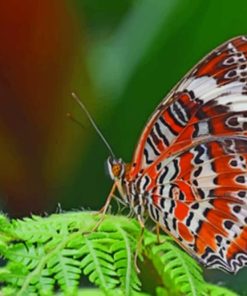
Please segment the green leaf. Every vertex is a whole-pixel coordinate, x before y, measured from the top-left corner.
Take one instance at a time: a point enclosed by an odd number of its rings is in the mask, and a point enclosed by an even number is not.
[[[165,241],[161,244],[157,244],[155,235],[145,229],[143,243],[139,251],[141,229],[136,219],[129,219],[125,217],[107,215],[99,226],[94,230],[102,216],[87,212],[63,213],[42,218],[37,216],[9,221],[4,215],[0,220],[0,224],[3,226],[1,236],[4,246],[0,251],[5,261],[5,265],[0,270],[0,279],[3,284],[1,294],[9,296],[28,296],[33,295],[50,296],[57,292],[67,295],[77,295],[84,276],[101,290],[87,291],[96,295],[118,296],[139,296],[148,295],[141,290],[142,283],[136,270],[134,259],[137,251],[140,258],[148,258],[156,269],[159,279],[153,278],[153,273],[149,275],[149,282],[154,283],[159,282],[158,287],[152,286],[157,295],[192,296],[209,295],[214,296],[237,295],[225,288],[206,284],[202,276],[202,271],[197,262],[175,244],[172,239],[166,236],[160,237]]]
[[[179,295],[184,294],[190,296],[195,296],[206,295],[205,283],[202,276],[202,271],[198,264],[188,254],[183,251],[169,238],[163,235],[160,239],[164,242],[161,244],[157,244],[156,241],[149,238],[146,242],[147,248],[145,252],[147,257],[152,261],[157,271],[160,275],[162,279],[164,286],[174,295]]]

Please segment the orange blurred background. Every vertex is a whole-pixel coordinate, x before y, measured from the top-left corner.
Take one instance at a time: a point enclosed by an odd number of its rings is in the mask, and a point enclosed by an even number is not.
[[[78,42],[83,43],[83,27],[75,23],[75,13],[66,6],[66,2],[57,0],[28,0],[22,1],[0,1],[0,96],[1,100],[0,113],[0,177],[1,199],[2,206],[7,210],[10,215],[19,216],[31,213],[38,213],[54,207],[57,202],[57,196],[56,187],[61,183],[64,176],[62,170],[69,171],[73,163],[73,157],[76,149],[71,150],[75,145],[73,130],[67,120],[65,114],[72,105],[70,94],[77,82],[71,83],[73,75],[77,74],[84,83],[84,91],[86,86],[85,68],[83,58],[83,45],[78,50]],[[76,64],[78,70],[74,70]],[[71,157],[65,157],[68,153]]]

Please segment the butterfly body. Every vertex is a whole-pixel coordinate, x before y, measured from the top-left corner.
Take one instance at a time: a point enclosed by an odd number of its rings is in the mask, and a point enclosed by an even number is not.
[[[245,36],[240,36],[227,42],[216,49],[194,67],[157,107],[144,129],[138,143],[131,164],[126,165],[120,160],[108,159],[108,168],[111,176],[114,180],[124,200],[134,211],[140,221],[145,213],[166,232],[173,237],[185,250],[207,266],[214,268],[218,268],[234,273],[247,264],[247,40]]]

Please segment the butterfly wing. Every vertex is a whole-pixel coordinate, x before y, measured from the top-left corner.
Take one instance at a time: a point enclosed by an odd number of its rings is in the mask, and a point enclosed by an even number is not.
[[[241,125],[244,122],[233,122],[238,115],[238,111],[247,111],[247,101],[246,97],[247,89],[246,81],[247,69],[247,38],[242,36],[234,39],[222,45],[216,49],[191,70],[185,77],[158,106],[146,125],[138,142],[132,162],[132,167],[130,171],[130,179],[134,179],[139,172],[146,169],[154,163],[159,163],[161,159],[177,152],[185,146],[188,147],[197,139],[213,135],[217,136],[231,133],[232,125]],[[234,116],[229,122],[230,126],[223,124],[224,120],[220,118],[229,115],[229,111]],[[237,126],[232,131],[237,132]],[[212,125],[217,122],[217,126]]]
[[[246,199],[247,193],[246,189],[247,179],[247,137],[238,137],[213,139],[193,146],[179,154],[168,158],[162,165],[155,178],[156,186],[152,188],[152,194],[148,204],[149,214],[154,221],[158,222],[161,227],[175,238],[181,246],[207,266],[220,268],[232,272],[236,272],[242,267],[247,265],[247,203]]]
[[[138,192],[149,193],[148,208],[150,215],[163,229],[174,237],[186,250],[208,266],[220,268],[232,272],[237,272],[242,266],[247,265],[247,200],[246,196],[247,182],[246,156],[247,151],[247,37],[241,36],[229,41],[216,49],[191,70],[185,77],[159,105],[144,129],[135,152],[128,178],[128,182],[135,182]]]

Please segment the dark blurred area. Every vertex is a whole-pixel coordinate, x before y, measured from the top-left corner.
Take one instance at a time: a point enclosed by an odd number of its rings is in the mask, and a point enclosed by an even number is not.
[[[25,0],[0,1],[0,97],[1,101],[0,114],[0,198],[1,209],[13,217],[20,217],[34,213],[55,212],[59,203],[63,210],[86,208],[97,210],[102,206],[112,183],[104,172],[104,162],[109,154],[85,116],[71,98],[71,91],[77,92],[89,110],[113,148],[116,155],[130,161],[140,133],[149,116],[161,99],[197,61],[216,46],[230,38],[247,33],[247,3],[243,0],[237,2],[192,0],[142,1],[130,0],[115,1],[87,0]],[[236,276],[227,276],[220,272],[211,271],[207,272],[209,279],[222,283],[243,294],[245,290],[244,280],[247,274],[244,270]],[[67,111],[82,122],[83,129],[66,118]]]

